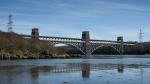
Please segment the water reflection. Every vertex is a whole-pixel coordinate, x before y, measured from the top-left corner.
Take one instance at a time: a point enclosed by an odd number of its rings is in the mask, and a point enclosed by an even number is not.
[[[120,62],[118,64],[116,63],[91,63],[87,61],[82,61],[84,62],[72,63],[58,63],[46,65],[36,65],[32,66],[28,65],[14,65],[4,66],[0,66],[0,84],[61,84],[65,83],[70,84],[100,84],[98,83],[105,84],[109,84],[107,83],[114,84],[149,84],[150,80],[150,64],[147,63],[143,64],[124,64]]]
[[[81,72],[81,76],[83,80],[88,80],[90,77],[90,72],[92,71],[96,72],[97,71],[105,71],[112,70],[118,72],[118,74],[121,73],[123,74],[124,73],[124,69],[135,69],[144,70],[140,68],[143,68],[141,67],[146,68],[150,68],[150,66],[148,65],[143,65],[127,64],[94,64],[82,63],[84,64],[80,63],[74,63],[76,64],[70,63],[72,64],[62,64],[64,65],[60,64],[61,65],[57,64],[56,66],[39,66],[31,68],[30,71],[32,80],[38,80],[38,79],[40,75],[38,74],[43,73],[59,73],[57,74],[62,73],[76,73]]]
[[[122,64],[118,64],[118,68],[116,69],[118,69],[118,73],[123,73],[124,71],[124,65]]]
[[[37,80],[39,76],[39,74],[38,70],[32,69],[31,70],[31,76],[32,80]]]
[[[90,64],[82,64],[82,78],[85,79],[89,79],[90,75]]]

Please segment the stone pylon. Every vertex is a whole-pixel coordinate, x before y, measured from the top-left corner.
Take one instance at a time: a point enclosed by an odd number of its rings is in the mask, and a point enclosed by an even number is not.
[[[33,28],[31,34],[32,39],[39,39],[39,29],[37,28]]]
[[[120,50],[119,48],[120,54],[123,54],[124,52],[123,40],[123,36],[119,36],[118,38],[117,36],[117,42],[120,43]]]
[[[83,46],[83,50],[85,53],[86,57],[90,56],[91,55],[90,50],[90,36],[89,31],[83,31],[82,34],[82,41],[84,41]]]

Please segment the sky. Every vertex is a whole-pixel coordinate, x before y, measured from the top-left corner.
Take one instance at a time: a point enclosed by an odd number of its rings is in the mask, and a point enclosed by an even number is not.
[[[139,30],[142,29],[143,33],[143,41],[150,41],[150,4],[150,0],[0,0],[0,30],[7,31],[8,17],[9,13],[13,15],[13,31],[18,33],[21,34],[29,34],[31,33],[31,29],[35,27],[39,29],[40,35],[68,37],[81,38],[82,31],[90,31],[90,38],[92,39],[107,40],[116,40],[117,36],[123,36],[125,41],[138,41],[139,39]]]

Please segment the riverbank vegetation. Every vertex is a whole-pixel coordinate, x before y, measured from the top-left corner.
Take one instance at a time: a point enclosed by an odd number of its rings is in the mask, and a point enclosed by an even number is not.
[[[61,57],[65,58],[63,57],[67,56],[65,52],[62,50],[58,50],[52,45],[46,41],[31,39],[24,38],[15,33],[12,33],[0,32],[0,59],[24,59],[45,58]]]

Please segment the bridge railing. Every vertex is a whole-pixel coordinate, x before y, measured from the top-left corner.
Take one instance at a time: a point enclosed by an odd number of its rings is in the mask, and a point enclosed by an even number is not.
[[[83,39],[78,38],[74,38],[62,37],[58,37],[44,36],[39,36],[39,39],[42,40],[55,41],[59,42],[57,41],[64,42],[78,42],[83,43],[86,42],[81,40]],[[104,40],[98,40],[92,39],[91,38],[90,43],[96,43],[109,44],[121,44],[117,42],[118,41]],[[138,43],[136,42],[123,42],[123,45],[135,45]],[[30,35],[20,35],[24,38],[32,38],[32,36]]]
[[[109,44],[121,44],[116,41],[106,40],[105,40],[90,40],[91,43],[96,43]],[[123,42],[123,45],[133,45],[137,44],[137,42]]]

